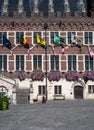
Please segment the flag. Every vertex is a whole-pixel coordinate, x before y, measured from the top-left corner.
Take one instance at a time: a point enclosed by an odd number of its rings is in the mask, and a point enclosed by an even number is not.
[[[73,44],[77,46],[75,47],[81,48],[82,44],[82,40],[77,36],[76,37],[73,33],[71,39],[71,44]]]
[[[22,34],[20,37],[20,44],[22,44],[23,46],[24,42],[24,36]]]
[[[57,56],[56,55],[55,48],[54,44],[51,44],[51,45],[54,55],[55,59]]]
[[[12,45],[10,41],[3,35],[3,45],[7,47],[9,49],[13,48],[12,47]]]
[[[40,44],[44,46],[46,45],[46,41],[43,39],[41,37],[38,33],[36,36],[36,40],[37,44]]]
[[[25,37],[24,36],[23,43],[26,45],[30,45],[30,41]]]
[[[64,47],[65,43],[65,39],[64,38],[57,35],[55,35],[54,38],[54,44],[57,45],[61,45],[59,46]]]
[[[27,50],[27,53],[29,57],[29,55],[31,50],[33,50],[36,45],[35,44]]]
[[[91,58],[94,58],[94,53],[90,47],[88,45],[88,50]]]
[[[22,44],[25,48],[29,48],[30,42],[27,38],[22,35],[21,35],[20,40],[21,46]]]
[[[62,50],[62,55],[66,54],[65,53],[65,49],[66,51],[70,45],[69,46],[63,47]]]
[[[55,35],[54,38],[54,43],[57,44],[61,43],[61,42],[65,43],[65,42],[64,38],[57,35]]]
[[[13,54],[13,50],[17,48],[17,46],[19,46],[17,43],[13,48],[11,48],[10,52],[12,56]]]

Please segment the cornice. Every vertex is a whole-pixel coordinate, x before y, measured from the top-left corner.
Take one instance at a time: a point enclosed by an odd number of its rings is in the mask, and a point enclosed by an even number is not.
[[[0,31],[15,31],[13,30],[17,31],[15,30],[20,31],[18,30],[25,31],[42,31],[43,29],[44,22],[45,23],[47,23],[49,27],[49,30],[57,31],[55,30],[62,31],[89,31],[87,30],[92,31],[94,31],[94,19],[92,18],[83,18],[79,17],[81,18],[59,18],[49,19],[51,18],[47,19],[48,18],[44,19],[40,18],[42,19],[23,19],[25,18],[21,19],[0,19]]]

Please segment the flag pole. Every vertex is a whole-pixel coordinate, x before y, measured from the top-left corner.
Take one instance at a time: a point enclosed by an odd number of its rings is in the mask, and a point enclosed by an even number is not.
[[[48,91],[47,87],[48,89],[47,84],[48,86],[47,79],[47,34],[48,24],[46,23],[44,23],[45,36],[46,45],[45,46],[45,77],[46,75],[45,80],[45,89],[46,101],[48,98]]]

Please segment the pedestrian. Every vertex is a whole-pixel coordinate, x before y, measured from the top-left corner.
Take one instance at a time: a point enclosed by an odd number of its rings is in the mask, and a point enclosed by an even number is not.
[[[42,103],[46,103],[46,99],[44,95],[42,98]]]

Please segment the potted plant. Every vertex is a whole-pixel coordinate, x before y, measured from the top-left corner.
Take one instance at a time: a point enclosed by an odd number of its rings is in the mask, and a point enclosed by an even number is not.
[[[94,73],[89,71],[90,72],[85,72],[83,76],[84,81],[87,82],[89,80],[90,80],[94,81]]]
[[[65,75],[66,80],[69,81],[78,81],[79,77],[79,73],[77,72],[67,72]]]
[[[18,75],[19,80],[21,81],[25,80],[25,76],[26,77],[24,73],[23,72],[19,72]]]
[[[0,110],[5,110],[9,109],[9,100],[7,96],[2,96],[4,95],[0,96]]]
[[[48,77],[49,81],[59,81],[62,76],[62,73],[60,72],[53,71],[48,73]]]
[[[34,81],[43,81],[44,79],[44,75],[45,77],[44,72],[40,71],[36,71],[31,74],[31,79]]]
[[[0,110],[2,110],[2,96],[0,96]]]

